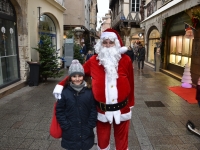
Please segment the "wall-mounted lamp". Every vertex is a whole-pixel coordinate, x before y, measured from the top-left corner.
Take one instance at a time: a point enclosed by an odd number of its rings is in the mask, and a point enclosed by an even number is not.
[[[143,38],[143,33],[140,33],[138,34],[139,38]]]
[[[67,37],[64,33],[63,38],[64,39],[68,38]]]
[[[85,30],[80,27],[77,27],[73,30],[77,36],[80,37],[80,35],[82,35]]]

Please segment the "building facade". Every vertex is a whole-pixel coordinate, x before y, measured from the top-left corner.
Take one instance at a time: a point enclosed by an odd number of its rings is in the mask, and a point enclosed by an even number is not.
[[[102,16],[101,30],[101,32],[105,31],[107,28],[111,28],[111,10],[109,10],[108,13],[107,12],[103,18]]]
[[[112,22],[111,24],[112,28],[113,28],[119,32],[126,46],[134,45],[132,44],[140,39],[141,43],[144,43],[143,36],[141,36],[139,37],[140,34],[143,35],[143,31],[140,27],[139,22],[140,24],[142,17],[141,19],[140,9],[141,11],[140,7],[142,4],[141,0],[110,0],[109,2],[109,6],[111,10],[111,18]]]
[[[91,3],[92,5],[91,0],[75,0],[73,1],[69,0],[65,0],[65,7],[66,9],[64,13],[64,34],[67,35],[67,32],[76,28],[77,29],[83,29],[81,33],[76,37],[75,38],[76,42],[82,44],[86,41],[83,40],[85,36],[86,37],[89,38],[90,28],[90,19]],[[80,38],[82,39],[80,40],[76,40]]]
[[[37,47],[39,40],[40,34],[49,34],[52,38],[52,43],[57,48],[54,50],[61,49],[63,42],[63,14],[65,10],[64,4],[64,0],[36,0],[32,1],[28,0],[1,0],[0,5],[0,26],[1,30],[0,41],[1,41],[0,48],[0,67],[0,89],[10,86],[17,83],[23,83],[27,81],[29,74],[29,66],[26,61],[30,61],[39,62],[39,57],[37,51],[32,48]]]
[[[199,0],[164,0],[160,1],[154,0],[149,1],[145,1],[144,12],[144,20],[140,24],[140,28],[144,29],[145,39],[145,45],[147,52],[147,57],[145,61],[151,66],[154,66],[154,48],[156,47],[156,43],[160,43],[161,56],[160,63],[160,71],[176,74],[181,77],[183,74],[185,64],[188,63],[191,69],[191,74],[193,83],[196,84],[199,76],[200,76],[200,69],[199,67],[200,63],[199,58],[200,56],[198,48],[199,42],[199,36],[198,26],[195,27],[195,22],[192,18],[194,18],[193,13],[194,12],[199,10]],[[189,37],[185,36],[186,32],[186,28],[192,27],[194,37]]]

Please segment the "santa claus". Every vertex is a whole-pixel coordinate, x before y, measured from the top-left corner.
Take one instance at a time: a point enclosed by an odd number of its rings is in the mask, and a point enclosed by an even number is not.
[[[131,116],[131,109],[134,105],[134,82],[133,67],[132,62],[128,56],[122,53],[127,52],[127,48],[123,46],[122,40],[119,35],[115,30],[111,29],[106,29],[101,35],[100,39],[95,46],[95,51],[96,55],[92,56],[83,66],[86,75],[92,76],[92,89],[96,102],[98,114],[97,130],[98,146],[97,144],[98,150],[110,150],[110,143],[111,125],[113,125],[115,141],[116,150],[128,150],[128,133]],[[67,76],[64,80],[57,84],[53,92],[56,98],[59,99],[64,85],[68,77]]]

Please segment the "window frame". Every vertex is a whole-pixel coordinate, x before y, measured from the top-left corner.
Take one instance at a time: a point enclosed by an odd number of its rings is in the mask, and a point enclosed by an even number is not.
[[[140,0],[131,0],[131,11],[134,12],[139,12],[140,10]],[[138,3],[138,8],[137,6]],[[134,7],[133,8],[133,6],[134,6]]]

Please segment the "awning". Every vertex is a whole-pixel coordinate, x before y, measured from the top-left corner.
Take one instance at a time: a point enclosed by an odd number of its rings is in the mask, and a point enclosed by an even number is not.
[[[169,3],[162,7],[152,14],[147,18],[140,23],[141,24],[153,17],[161,13],[162,12],[163,12],[168,9],[171,8],[182,1],[184,0],[174,0],[170,2]]]

